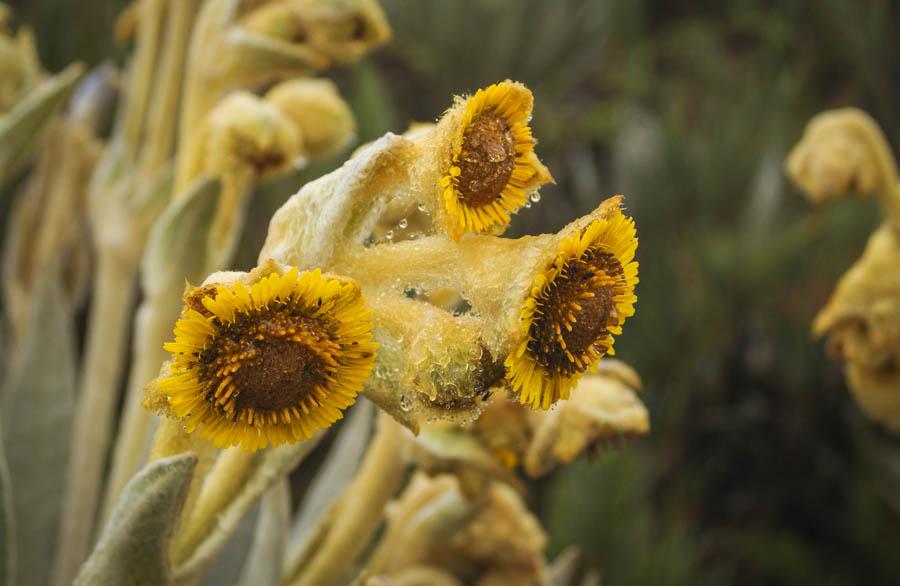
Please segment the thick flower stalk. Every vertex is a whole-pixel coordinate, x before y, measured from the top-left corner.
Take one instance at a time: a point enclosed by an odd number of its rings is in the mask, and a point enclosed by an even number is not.
[[[900,262],[900,180],[895,159],[883,134],[875,122],[864,112],[850,108],[821,113],[811,120],[802,139],[794,148],[787,159],[786,166],[791,179],[817,202],[854,193],[865,195],[876,194],[881,200],[887,221],[872,234],[862,256],[840,280],[832,297],[813,322],[813,332],[818,335],[828,333],[830,350],[845,361],[848,384],[858,404],[869,417],[895,432],[900,431],[900,309],[900,281],[896,268]]]
[[[367,243],[395,242],[441,233],[457,240],[465,233],[501,233],[509,224],[510,214],[525,205],[527,197],[553,178],[534,152],[534,141],[529,125],[533,103],[531,92],[520,83],[505,81],[479,91],[472,96],[458,99],[435,125],[418,125],[402,136],[389,134],[359,149],[342,168],[303,187],[273,216],[268,237],[260,258],[292,259],[309,267],[329,265],[335,252],[356,249]],[[386,234],[373,232],[384,218],[397,214],[403,219]],[[300,259],[297,249],[305,250]]]

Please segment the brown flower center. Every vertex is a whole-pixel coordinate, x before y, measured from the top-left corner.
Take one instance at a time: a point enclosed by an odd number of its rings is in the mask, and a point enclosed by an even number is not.
[[[528,351],[549,372],[566,376],[581,372],[609,349],[612,337],[609,329],[619,324],[614,298],[617,291],[624,283],[623,266],[613,254],[597,249],[588,249],[581,257],[567,262],[562,271],[546,289],[539,300],[535,319],[530,327]]]
[[[234,418],[247,409],[252,409],[256,412],[276,412],[300,406],[309,398],[321,393],[320,389],[333,374],[340,349],[318,319],[300,315],[285,306],[276,306],[270,309],[238,317],[235,322],[224,327],[199,357],[201,368],[200,380],[206,384],[208,389],[206,400],[219,406]]]
[[[480,207],[491,203],[498,197],[509,180],[515,165],[515,139],[507,121],[495,113],[483,113],[474,120],[466,131],[458,164],[460,171],[457,184],[462,201],[472,207]]]

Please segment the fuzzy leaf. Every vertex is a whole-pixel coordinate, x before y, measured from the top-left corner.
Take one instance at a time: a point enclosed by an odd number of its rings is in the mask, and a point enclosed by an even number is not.
[[[290,518],[290,490],[287,479],[283,478],[264,494],[261,500],[261,507],[252,550],[238,582],[238,586],[278,586],[281,582],[284,557]]]
[[[154,586],[172,583],[169,555],[169,543],[179,516],[197,461],[195,454],[188,453],[155,461],[143,468],[128,484],[114,509],[94,551],[81,570],[75,583],[79,586],[122,584],[138,586]]]
[[[74,336],[70,310],[62,293],[56,270],[45,266],[43,282],[39,284],[31,318],[18,352],[11,361],[4,383],[4,443],[10,447],[7,455],[10,475],[15,481],[13,499],[17,532],[17,567],[20,586],[48,584],[50,565],[47,560],[53,560],[61,504],[60,489],[65,483],[66,463],[68,458],[76,373]]]
[[[79,62],[71,65],[39,86],[12,110],[0,119],[0,183],[4,183],[18,173],[27,161],[53,115],[70,94],[85,69]]]
[[[143,259],[144,289],[148,296],[169,292],[173,283],[181,284],[186,279],[201,280],[205,275],[207,235],[215,213],[221,184],[211,177],[201,177],[191,185],[187,192],[173,200],[158,219],[151,230]]]

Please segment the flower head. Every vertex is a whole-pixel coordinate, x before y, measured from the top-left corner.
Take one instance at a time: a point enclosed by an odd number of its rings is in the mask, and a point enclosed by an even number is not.
[[[376,344],[372,343],[370,314],[355,283],[321,274],[318,270],[301,274],[293,268],[282,275],[275,271],[247,286],[240,280],[230,285],[208,285],[194,289],[186,295],[184,312],[174,328],[175,340],[164,346],[173,356],[169,374],[157,383],[158,392],[164,396],[165,410],[182,421],[189,432],[199,427],[199,433],[221,447],[239,445],[249,451],[310,438],[314,430],[327,427],[342,417],[342,410],[354,402],[374,366]]]
[[[584,372],[595,365],[604,354],[613,354],[614,335],[621,334],[621,326],[627,317],[633,315],[636,298],[634,290],[637,281],[638,263],[634,261],[637,239],[633,220],[621,213],[619,202],[617,198],[602,208],[600,217],[565,237],[559,242],[555,257],[534,277],[530,293],[520,313],[521,340],[505,362],[508,380],[521,403],[545,409],[561,398],[567,398],[570,390]]]
[[[533,102],[532,93],[521,84],[505,81],[480,90],[456,107],[462,109],[462,114],[451,139],[449,165],[440,182],[446,214],[451,218],[450,232],[457,237],[464,232],[482,232],[505,228],[510,220],[510,215],[524,205],[530,192],[539,186],[552,180],[550,173],[538,159],[533,149],[535,143],[529,125]]]

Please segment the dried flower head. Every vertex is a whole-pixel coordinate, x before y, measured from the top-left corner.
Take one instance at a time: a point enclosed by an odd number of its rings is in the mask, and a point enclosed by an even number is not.
[[[638,264],[634,259],[637,242],[634,221],[621,212],[619,200],[610,200],[601,216],[585,227],[565,237],[558,245],[556,256],[534,277],[530,294],[521,310],[521,340],[514,351],[506,358],[507,379],[522,403],[546,409],[558,400],[569,396],[569,391],[583,373],[596,364],[604,354],[613,354],[614,335],[618,335],[626,318],[633,315],[636,298],[634,289],[638,281]]]
[[[890,223],[884,223],[872,236],[861,258],[842,276],[832,297],[814,321],[813,330],[816,334],[829,333],[831,351],[846,361],[849,386],[862,409],[873,419],[893,430],[900,430],[900,328],[900,276],[895,268],[900,265],[900,231]]]
[[[560,463],[568,463],[585,453],[591,455],[600,447],[611,441],[633,438],[648,433],[650,425],[648,412],[636,392],[642,384],[636,372],[624,363],[614,360],[603,360],[603,366],[597,374],[583,377],[571,399],[561,404],[559,408],[545,412],[532,413],[531,423],[533,430],[533,437],[524,458],[524,469],[529,476],[536,477],[547,473]]]
[[[325,64],[350,62],[359,59],[370,49],[386,43],[391,38],[391,29],[381,8],[375,0],[344,0],[337,2],[330,0],[278,0],[261,5],[243,18],[241,23],[244,29],[269,40],[273,46],[284,45],[283,50],[305,51],[314,59]]]
[[[394,577],[413,567],[429,567],[447,572],[466,584],[478,584],[490,575],[515,573],[520,579],[506,584],[537,584],[546,578],[546,566],[543,555],[547,539],[539,522],[527,508],[516,490],[500,482],[489,483],[478,495],[468,498],[456,476],[442,475],[431,478],[418,471],[388,512],[388,526],[366,569],[366,576]]]
[[[274,105],[302,131],[304,151],[311,157],[324,157],[336,154],[348,145],[354,138],[356,129],[354,117],[349,107],[340,95],[335,84],[328,79],[295,79],[277,84],[265,95],[265,100]]]
[[[540,185],[552,180],[549,172],[538,159],[533,149],[535,143],[529,125],[533,103],[532,93],[521,84],[505,81],[477,91],[474,95],[456,104],[452,110],[462,111],[459,120],[451,116],[455,126],[451,139],[449,164],[440,182],[445,210],[452,223],[447,227],[456,237],[464,232],[482,232],[505,228],[510,220],[510,215],[524,205],[530,192]]]
[[[807,193],[810,199],[816,202],[842,197],[854,192],[866,195],[880,189],[894,189],[898,179],[886,138],[872,118],[854,107],[823,112],[814,117],[807,126],[802,139],[792,150],[785,165],[790,178]]]
[[[185,296],[185,308],[174,330],[175,340],[164,347],[173,354],[169,372],[152,388],[148,404],[161,401],[166,412],[183,421],[187,431],[197,430],[220,447],[238,445],[249,451],[310,438],[314,430],[327,427],[342,417],[342,410],[352,404],[374,366],[376,345],[372,342],[370,314],[355,283],[315,271],[300,274],[295,268],[285,272],[271,271],[248,286],[240,279],[229,285],[209,284],[190,290]]]

